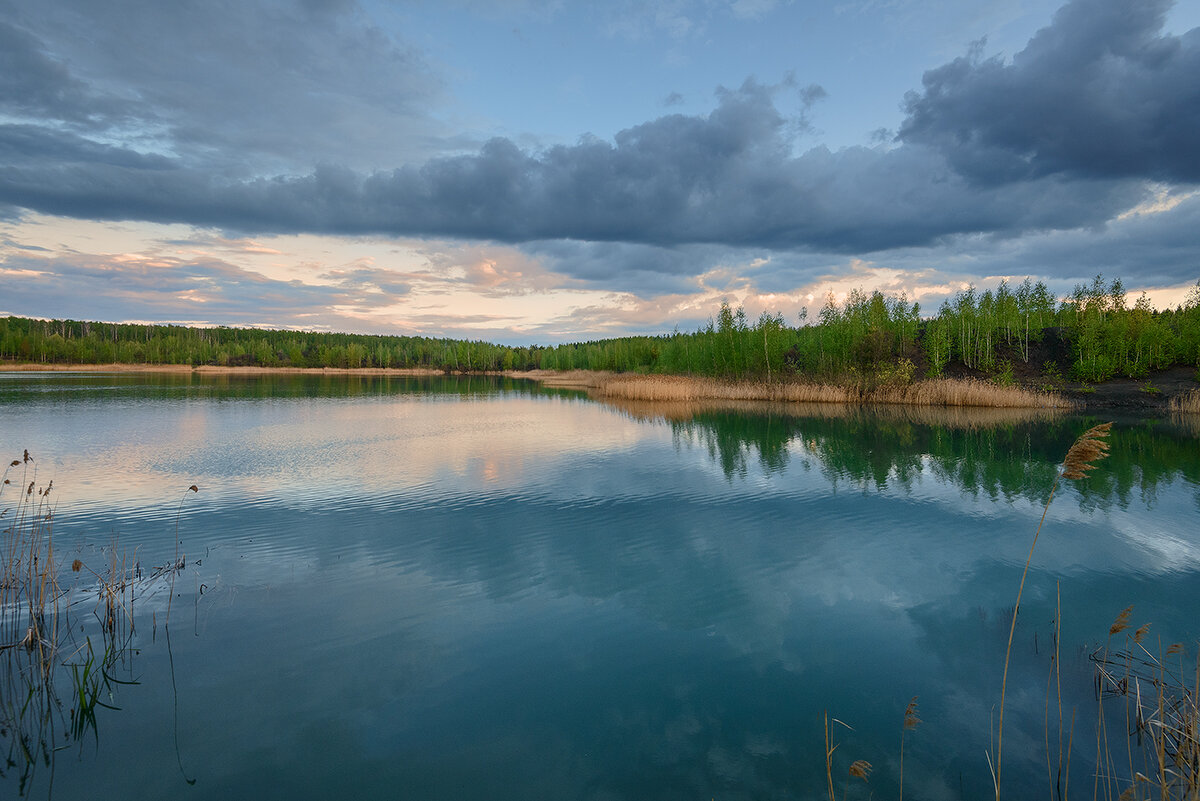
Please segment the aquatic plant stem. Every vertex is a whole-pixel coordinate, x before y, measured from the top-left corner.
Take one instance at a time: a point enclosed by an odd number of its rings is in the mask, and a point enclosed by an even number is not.
[[[1006,687],[1012,644],[1024,586],[1035,548],[1061,476],[1060,472],[1052,485],[1049,497],[1044,507],[1040,522],[1030,547],[1029,553],[1023,570],[1015,602],[1006,649],[999,706],[994,781],[996,801],[1000,800],[1000,787],[1002,764],[1002,742]]]
[[[189,778],[183,765],[179,743],[179,724],[178,695],[170,636],[168,622],[164,627],[168,652],[173,701],[174,735],[174,743],[178,766],[181,775],[189,786],[196,784],[196,778]]]
[[[183,568],[179,555],[179,524],[183,503],[188,496],[188,492],[198,493],[199,489],[197,485],[193,484],[185,490],[179,501],[175,523],[175,530],[174,534],[175,544],[175,553],[174,560],[171,567],[171,574],[170,593],[168,598],[167,613],[167,623],[169,626],[170,615],[174,593],[175,577],[179,570]]]
[[[832,779],[832,755],[838,746],[834,745],[831,747],[830,743],[829,728],[829,720],[827,710],[824,716],[825,748],[825,758],[828,789],[830,801],[836,801]]]

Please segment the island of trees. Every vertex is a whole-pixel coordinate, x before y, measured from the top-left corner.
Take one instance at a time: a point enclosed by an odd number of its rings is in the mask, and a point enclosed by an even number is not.
[[[1069,297],[1057,300],[1042,282],[1002,283],[994,290],[965,289],[943,304],[935,316],[923,317],[917,303],[878,292],[852,291],[841,303],[830,297],[815,320],[804,315],[792,326],[779,314],[764,313],[754,320],[727,304],[699,331],[656,336],[633,336],[552,346],[511,347],[484,342],[440,338],[168,325],[128,324],[0,317],[0,360],[17,363],[191,365],[327,368],[422,368],[453,372],[549,369],[678,374],[738,380],[895,381],[968,374],[1004,383],[1038,374],[1050,382],[1066,378],[1093,383],[1120,376],[1139,378],[1172,366],[1200,367],[1200,280],[1178,308],[1156,310],[1144,294],[1131,303],[1120,278],[1107,282],[1099,275],[1090,285],[1078,285]]]

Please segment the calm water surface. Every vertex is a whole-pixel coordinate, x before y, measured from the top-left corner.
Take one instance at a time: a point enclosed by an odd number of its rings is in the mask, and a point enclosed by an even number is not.
[[[57,554],[97,565],[116,547],[150,569],[186,554],[173,588],[148,592],[137,601],[134,647],[105,700],[93,735],[64,743],[21,789],[11,731],[0,736],[8,762],[0,797],[251,799],[802,799],[826,797],[823,715],[836,719],[835,781],[840,795],[853,759],[874,763],[870,784],[848,782],[847,798],[896,797],[903,709],[917,695],[923,724],[905,736],[904,796],[913,799],[985,798],[991,785],[985,758],[1017,583],[1054,477],[1054,466],[1092,419],[1027,420],[1013,415],[755,407],[733,410],[612,406],[572,393],[495,379],[67,374],[0,374],[0,457],[35,456],[38,484],[55,481]],[[1047,792],[1044,720],[1056,592],[1061,592],[1063,702],[1077,713],[1072,769],[1089,797],[1095,753],[1091,652],[1122,608],[1134,604],[1133,623],[1151,622],[1153,642],[1194,641],[1200,631],[1200,447],[1196,428],[1166,421],[1117,421],[1112,454],[1088,480],[1059,488],[1038,543],[1017,630],[1006,711],[1004,782],[1012,799]],[[71,609],[78,638],[96,637],[97,621],[85,602]]]

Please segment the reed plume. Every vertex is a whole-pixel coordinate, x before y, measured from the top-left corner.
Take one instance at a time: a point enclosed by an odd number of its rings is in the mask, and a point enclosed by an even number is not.
[[[1094,426],[1079,437],[1069,450],[1062,466],[1062,477],[1069,479],[1081,479],[1090,471],[1095,469],[1095,462],[1107,455],[1109,448],[1107,440],[1112,422]]]
[[[1118,616],[1111,625],[1109,631],[1110,636],[1117,634],[1127,629],[1133,607],[1132,605],[1125,608]]]

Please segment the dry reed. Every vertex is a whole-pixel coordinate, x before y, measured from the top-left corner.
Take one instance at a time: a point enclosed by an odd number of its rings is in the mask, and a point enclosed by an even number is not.
[[[682,376],[615,375],[603,379],[596,385],[599,396],[659,402],[671,401],[723,400],[730,401],[774,401],[820,403],[848,403],[854,400],[851,390],[836,386],[800,383],[726,382],[713,379]]]
[[[1156,796],[1162,799],[1200,800],[1200,654],[1190,672],[1184,664],[1184,649],[1181,643],[1172,644],[1164,654],[1154,655],[1144,645],[1148,624],[1127,635],[1125,647],[1110,653],[1109,644],[1091,655],[1097,666],[1096,686],[1102,722],[1105,700],[1123,700],[1128,738],[1128,774],[1123,780],[1130,784],[1119,797],[1134,799]],[[1116,793],[1113,785],[1118,783],[1105,737],[1098,743],[1106,796]],[[1115,634],[1127,630],[1130,609],[1126,608],[1109,631]],[[1178,668],[1167,664],[1175,656],[1179,657]]]
[[[857,760],[851,764],[848,770],[848,774],[852,777],[861,779],[865,782],[869,780],[869,776],[873,768],[870,762],[863,760]]]
[[[29,649],[47,650],[56,639],[57,605],[60,596],[54,564],[53,537],[53,506],[50,500],[53,482],[42,488],[36,488],[36,468],[27,449],[21,459],[13,460],[5,471],[0,490],[0,503],[4,500],[4,491],[14,487],[8,473],[15,467],[21,467],[21,478],[15,487],[17,494],[14,505],[0,510],[0,518],[5,524],[0,541],[0,650],[20,645]]]
[[[566,388],[579,388],[583,389],[596,387],[613,374],[604,371],[574,370],[563,371],[539,369],[526,371],[505,371],[504,376],[514,378],[524,378],[538,381],[547,386]]]
[[[1169,410],[1179,414],[1200,415],[1200,388],[1177,396],[1172,398],[1169,403]]]
[[[11,461],[0,484],[0,579],[0,738],[11,739],[7,767],[17,766],[12,755],[21,753],[22,783],[35,773],[40,761],[32,757],[47,752],[46,743],[54,743],[61,718],[61,706],[52,685],[60,655],[60,641],[69,627],[60,624],[59,593],[53,555],[51,485],[36,490],[36,465],[27,450],[22,459]]]
[[[848,730],[853,731],[852,727],[842,721],[835,718],[831,719],[826,711],[824,716],[825,760],[828,793],[831,801],[837,801],[834,789],[833,778],[833,755],[841,745],[831,738],[829,724],[831,720],[835,723],[844,727]],[[851,765],[848,771],[849,775],[866,780],[872,766],[864,760],[856,760]]]
[[[659,402],[699,401],[704,400],[839,404],[898,404],[920,406],[952,406],[1006,408],[1067,408],[1071,405],[1059,395],[969,380],[935,379],[900,385],[841,385],[795,382],[731,382],[699,377],[630,374],[602,375],[591,374],[578,378],[579,386],[593,387],[599,397]]]
[[[832,774],[832,758],[839,745],[831,741],[829,726],[829,717],[826,711],[824,718],[825,760],[828,794],[831,801],[836,801],[836,796],[834,790]]]

